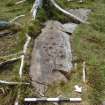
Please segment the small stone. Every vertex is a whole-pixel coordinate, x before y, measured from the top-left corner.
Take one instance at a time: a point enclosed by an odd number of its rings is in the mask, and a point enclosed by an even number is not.
[[[63,25],[64,29],[65,32],[70,33],[72,34],[77,27],[78,25],[74,23],[67,23]]]

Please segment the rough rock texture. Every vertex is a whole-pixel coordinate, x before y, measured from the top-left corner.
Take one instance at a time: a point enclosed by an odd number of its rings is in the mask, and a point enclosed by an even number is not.
[[[78,25],[74,23],[67,23],[63,25],[64,29],[65,32],[69,33],[73,33],[75,29],[76,29]]]
[[[56,29],[60,30],[61,31],[72,34],[77,27],[78,25],[74,23],[65,23],[65,24],[61,24],[60,22],[54,21],[54,22],[50,22],[49,21],[45,23],[46,27],[49,28],[49,26],[51,27],[52,25],[55,25],[53,26]],[[49,24],[49,25],[48,24]],[[50,26],[51,25],[51,26]]]
[[[63,32],[64,30],[63,25],[60,23],[56,21],[49,21],[46,23],[46,27],[42,30],[42,33],[37,37],[39,38],[35,39],[34,46],[32,54],[32,58],[30,70],[30,75],[32,79],[32,82],[38,92],[43,93],[46,89],[47,85],[52,84],[54,82],[65,81],[66,83],[67,79],[64,74],[70,72],[72,68],[72,56],[70,42],[70,37],[67,33]]]
[[[102,105],[105,105],[105,101],[104,102],[103,100]]]
[[[80,18],[81,20],[86,21],[87,21],[89,13],[92,11],[89,9],[79,8],[81,9],[69,9],[68,11],[74,15]]]

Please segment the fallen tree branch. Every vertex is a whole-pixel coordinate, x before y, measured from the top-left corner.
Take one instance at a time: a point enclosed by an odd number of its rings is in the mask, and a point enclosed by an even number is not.
[[[86,83],[86,62],[84,60],[83,65],[83,82]]]
[[[35,19],[36,17],[37,11],[39,7],[40,9],[42,2],[42,0],[35,0],[35,1],[31,10],[33,18]]]
[[[14,18],[15,19],[10,20],[10,24],[11,23],[22,17],[26,16],[24,15],[20,15]]]
[[[88,23],[86,22],[83,20],[82,20],[78,17],[77,17],[69,12],[60,7],[54,0],[50,0],[53,5],[59,10],[65,14],[68,15],[74,19],[82,23]]]
[[[23,68],[24,68],[25,56],[26,55],[28,46],[30,42],[31,38],[27,33],[26,36],[27,39],[24,45],[23,50],[23,54],[25,54],[21,56],[21,63],[19,71],[20,80],[22,78]],[[14,104],[17,105],[19,105],[19,101],[18,101],[20,96],[20,92],[19,90],[17,98]]]
[[[22,74],[24,66],[25,54],[26,56],[27,49],[30,42],[31,38],[27,33],[26,36],[27,39],[24,45],[23,50],[24,55],[21,56],[21,63],[19,71],[20,78],[22,78]]]
[[[85,0],[78,0],[77,2],[81,3],[85,2]],[[76,0],[67,0],[68,2],[72,2]]]
[[[26,1],[27,0],[22,0],[15,3],[17,5],[22,3]]]
[[[21,79],[22,77],[22,72],[23,74],[22,70],[23,72],[24,62],[25,56],[23,54],[21,57],[21,63],[19,71],[19,75]]]
[[[0,63],[0,66],[2,66],[8,63],[14,62],[20,59],[22,57],[16,57],[18,58],[13,58],[6,61]]]
[[[26,54],[28,46],[29,42],[30,43],[31,38],[27,33],[26,36],[27,39],[23,49],[23,53]]]
[[[30,85],[30,83],[20,82],[9,82],[4,80],[0,80],[0,84],[4,84],[11,85],[18,85],[19,84]]]

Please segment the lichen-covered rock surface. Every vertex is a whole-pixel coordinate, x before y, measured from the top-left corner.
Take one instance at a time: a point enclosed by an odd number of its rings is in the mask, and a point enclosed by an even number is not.
[[[91,9],[88,9],[81,8],[77,9],[68,9],[68,13],[69,12],[74,15],[81,19],[81,20],[86,21],[87,21],[88,17],[88,16],[91,12]]]
[[[70,73],[72,69],[72,57],[70,41],[70,35],[64,32],[64,28],[62,24],[56,21],[49,21],[45,23],[47,24],[46,25],[44,29],[43,29],[41,34],[35,39],[34,46],[32,54],[32,58],[30,70],[30,75],[32,79],[32,82],[36,89],[41,92],[43,93],[44,92],[46,87],[50,84],[50,85],[54,83],[55,82],[63,81],[66,82],[67,80],[66,76],[63,74]]]

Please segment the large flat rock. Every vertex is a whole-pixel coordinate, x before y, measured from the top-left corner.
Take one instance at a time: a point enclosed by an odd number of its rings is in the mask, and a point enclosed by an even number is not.
[[[88,16],[91,12],[91,9],[88,9],[80,8],[78,9],[68,9],[68,13],[69,12],[81,19],[81,20],[86,21],[87,21],[88,17]]]
[[[50,84],[50,85],[54,83],[55,82],[61,81],[65,81],[66,83],[67,79],[66,76],[63,74],[71,72],[72,68],[72,57],[70,41],[70,35],[64,32],[62,24],[56,21],[48,21],[46,24],[45,28],[43,29],[41,34],[35,39],[34,46],[32,54],[32,57],[30,71],[30,75],[32,79],[32,82],[35,87],[37,91],[44,92],[44,88],[48,85]]]

